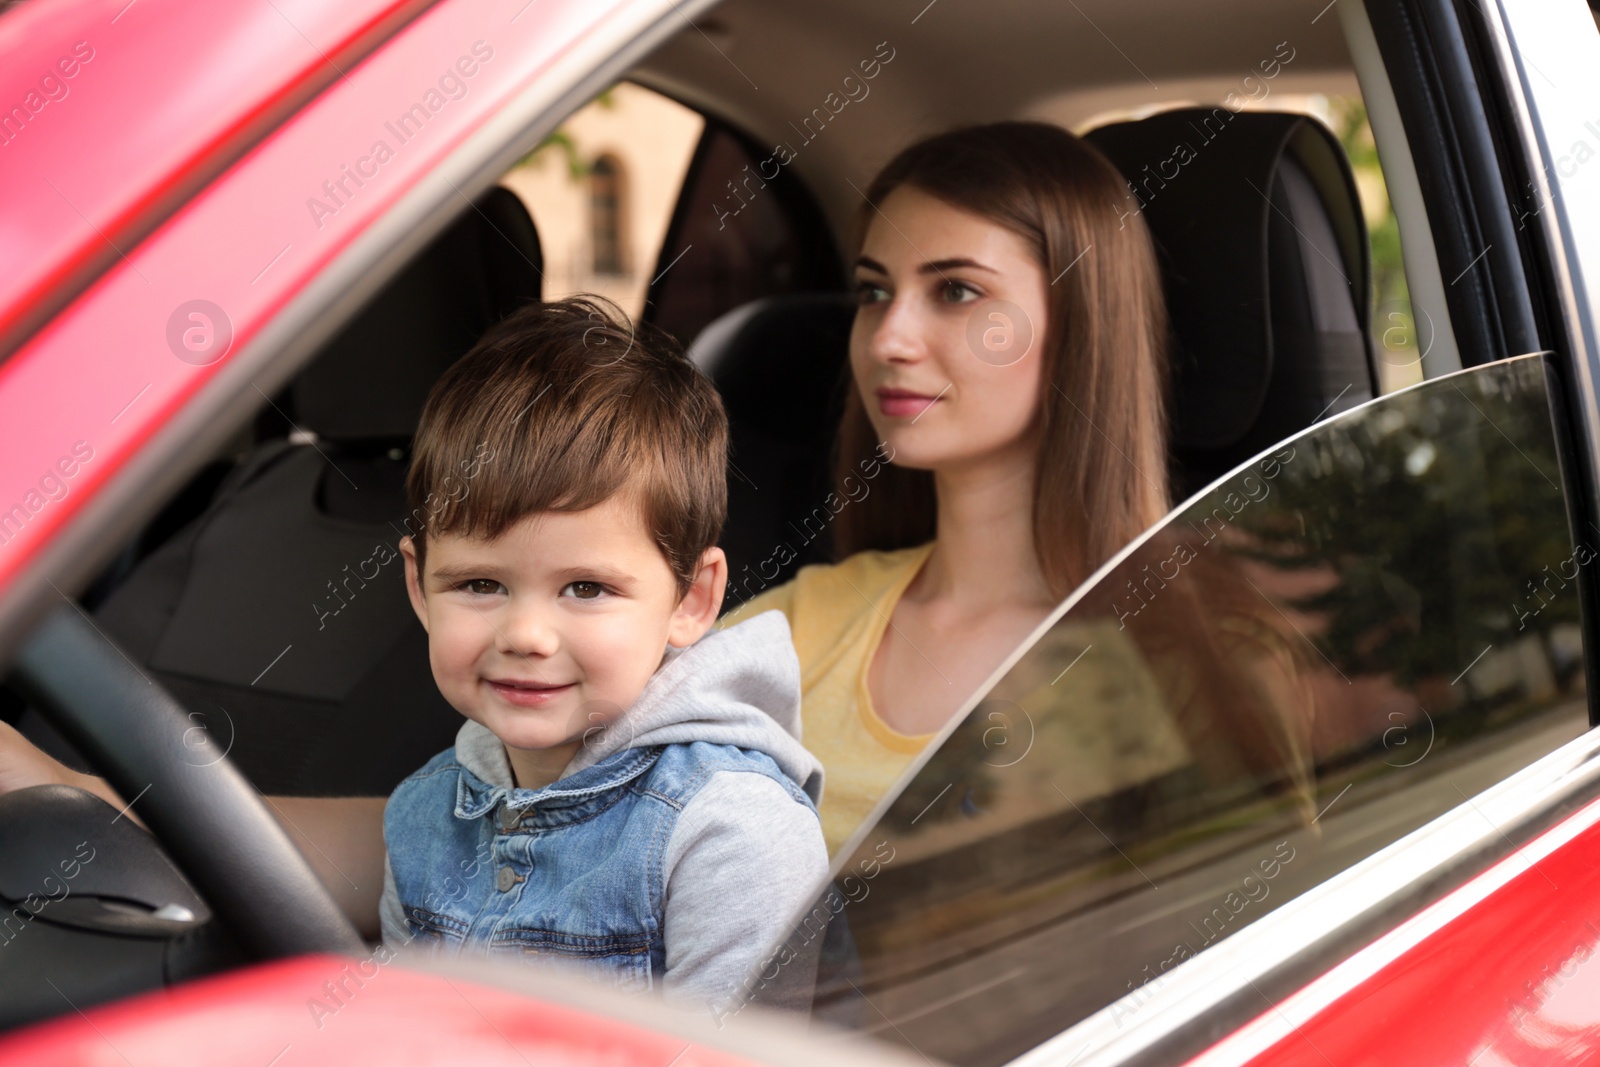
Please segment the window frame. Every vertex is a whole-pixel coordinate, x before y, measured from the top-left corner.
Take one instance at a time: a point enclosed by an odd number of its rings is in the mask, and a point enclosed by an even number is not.
[[[628,186],[622,162],[612,153],[604,152],[590,164],[588,198],[590,215],[591,269],[595,275],[625,276],[629,274],[626,237],[628,226],[626,202]]]
[[[1597,294],[1584,290],[1579,261],[1600,259],[1600,241],[1582,241],[1572,215],[1586,216],[1592,232],[1600,214],[1555,196],[1548,176],[1557,161],[1550,143],[1555,131],[1535,117],[1535,110],[1555,116],[1569,133],[1579,125],[1512,39],[1530,40],[1563,56],[1564,95],[1574,95],[1569,79],[1587,77],[1590,99],[1600,99],[1600,77],[1593,75],[1597,48],[1587,12],[1581,12],[1564,30],[1552,24],[1551,6],[1520,0],[1362,0],[1361,8],[1340,9],[1348,30],[1358,19],[1375,39],[1383,85],[1375,95],[1393,102],[1401,127],[1388,135],[1406,144],[1427,218],[1413,220],[1412,227],[1429,229],[1427,282],[1432,289],[1451,254],[1468,265],[1442,289],[1459,366],[1535,351],[1552,353],[1557,398],[1570,426],[1558,436],[1563,462],[1570,462],[1575,528],[1600,527],[1600,333]],[[1598,652],[1584,660],[1591,693],[1600,683],[1600,580],[1583,573],[1579,583],[1585,644]],[[1530,196],[1534,202],[1534,226],[1525,226]],[[1591,725],[1600,725],[1600,706],[1591,705]],[[1471,293],[1456,288],[1464,280],[1472,286]],[[1386,115],[1374,115],[1375,129]]]

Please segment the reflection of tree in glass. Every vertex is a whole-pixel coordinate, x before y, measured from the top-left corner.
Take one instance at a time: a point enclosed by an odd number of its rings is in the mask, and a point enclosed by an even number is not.
[[[1519,634],[1517,606],[1530,598],[1530,581],[1546,579],[1573,556],[1540,361],[1528,360],[1491,371],[1425,385],[1328,426],[1296,442],[1296,458],[1277,481],[1272,506],[1245,510],[1236,525],[1250,536],[1229,550],[1283,571],[1335,575],[1320,591],[1286,599],[1283,606],[1323,620],[1311,638],[1345,675],[1390,674],[1403,685],[1430,676],[1455,677],[1484,647],[1577,619],[1577,598],[1570,582],[1551,581],[1545,607]]]

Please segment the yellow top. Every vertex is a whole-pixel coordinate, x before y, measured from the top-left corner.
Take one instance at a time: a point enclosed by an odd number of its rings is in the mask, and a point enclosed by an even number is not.
[[[900,734],[882,721],[873,708],[867,684],[867,671],[898,601],[933,549],[934,541],[890,552],[863,551],[833,565],[816,564],[803,567],[792,581],[759,594],[718,621],[719,628],[768,610],[781,610],[788,618],[801,668],[803,743],[825,766],[820,821],[830,855],[835,853],[933,736]]]

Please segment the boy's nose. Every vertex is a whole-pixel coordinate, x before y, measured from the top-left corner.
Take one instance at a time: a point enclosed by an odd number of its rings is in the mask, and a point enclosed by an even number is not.
[[[518,610],[514,608],[505,615],[497,635],[501,651],[509,654],[527,656],[548,656],[553,654],[559,646],[559,633],[545,613],[534,610]]]

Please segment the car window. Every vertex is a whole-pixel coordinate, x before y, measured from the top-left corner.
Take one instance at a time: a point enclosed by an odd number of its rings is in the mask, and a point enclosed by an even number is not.
[[[842,290],[843,280],[839,255],[815,200],[779,154],[759,149],[752,140],[723,123],[708,120],[653,274],[644,319],[663,328],[688,347],[706,325],[728,311],[759,298],[781,294]]]
[[[578,293],[598,293],[615,301],[632,317],[641,314],[653,268],[705,123],[699,113],[640,85],[622,81],[579,109],[500,180],[520,197],[532,216],[544,251],[544,299],[552,300]]]
[[[834,883],[788,939],[793,948],[824,938],[815,1015],[954,1064],[1000,1064],[1108,1004],[1124,1022],[1160,991],[1163,973],[1587,729],[1577,579],[1600,545],[1600,530],[1571,530],[1544,357],[1534,354],[1431,380],[1323,422],[1241,466],[1175,512],[1067,602],[840,855]]]
[[[617,302],[630,315],[660,325],[687,347],[706,324],[731,309],[763,296],[841,288],[839,257],[817,205],[796,176],[780,170],[739,131],[641,85],[622,81],[576,112],[500,179],[528,206],[544,249],[544,297],[551,300],[578,293],[599,293]]]

